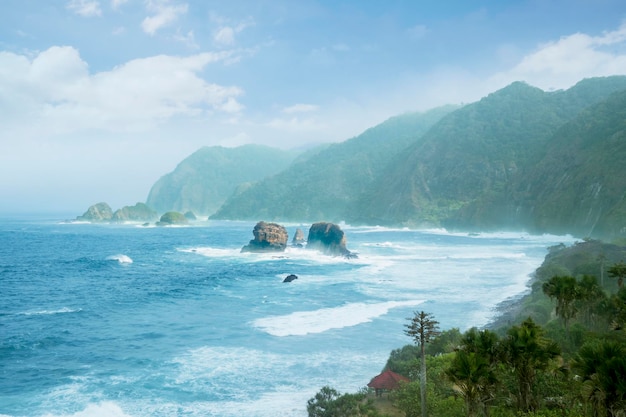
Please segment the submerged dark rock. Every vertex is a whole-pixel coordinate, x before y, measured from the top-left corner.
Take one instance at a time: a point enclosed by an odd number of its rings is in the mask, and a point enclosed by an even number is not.
[[[241,249],[241,252],[282,252],[286,249],[288,238],[288,234],[284,226],[274,223],[267,223],[262,221],[257,223],[253,230],[254,239],[250,240],[249,244],[245,246]]]
[[[319,222],[312,225],[309,230],[307,241],[307,249],[311,249],[318,250],[324,254],[334,256],[343,256],[349,258],[357,258],[357,255],[349,251],[346,247],[346,238],[344,233],[338,225],[331,223],[323,222]]]
[[[288,283],[293,281],[294,280],[298,279],[299,278],[295,275],[293,274],[289,274],[283,281],[283,283]]]

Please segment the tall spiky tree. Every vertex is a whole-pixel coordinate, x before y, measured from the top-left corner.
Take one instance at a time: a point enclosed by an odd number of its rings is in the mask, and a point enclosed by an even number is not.
[[[411,337],[419,348],[420,346],[421,354],[420,391],[421,407],[421,413],[422,417],[427,417],[426,398],[426,372],[425,349],[425,344],[440,334],[438,326],[439,322],[435,320],[432,314],[422,311],[416,312],[412,318],[407,318],[410,322],[406,326],[405,334]]]

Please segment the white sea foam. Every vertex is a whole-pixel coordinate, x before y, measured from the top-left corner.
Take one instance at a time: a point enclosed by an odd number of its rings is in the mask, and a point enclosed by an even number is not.
[[[28,316],[35,315],[50,315],[68,313],[74,313],[82,311],[83,310],[79,308],[77,309],[73,309],[66,307],[65,307],[55,310],[42,310],[28,311],[17,313],[15,314],[18,315],[24,315]]]
[[[41,417],[131,417],[131,415],[125,413],[120,406],[113,402],[109,401],[99,403],[89,404],[84,410],[69,414],[46,414]]]
[[[178,249],[178,251],[188,253],[194,253],[211,258],[225,258],[238,257],[240,254],[240,249],[230,248],[232,249],[225,248],[203,247],[194,247],[190,248]]]
[[[129,264],[133,263],[133,261],[129,256],[122,254],[115,254],[117,255],[113,255],[106,257],[106,260],[115,261],[116,261],[121,264]]]
[[[253,326],[274,336],[299,336],[316,333],[321,333],[333,329],[337,329],[354,326],[363,323],[371,322],[375,318],[387,314],[390,309],[400,307],[416,306],[424,302],[423,300],[411,300],[409,301],[391,301],[379,303],[350,303],[339,307],[327,308],[311,311],[301,311],[281,316],[274,316],[257,319],[252,322]]]

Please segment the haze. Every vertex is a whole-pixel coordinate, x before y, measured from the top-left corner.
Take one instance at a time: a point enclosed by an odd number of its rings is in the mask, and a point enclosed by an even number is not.
[[[97,201],[106,201],[115,208],[145,200],[152,183],[201,146],[256,143],[283,148],[305,148],[321,142],[336,142],[350,138],[394,115],[408,111],[425,110],[442,104],[472,102],[518,79],[546,90],[567,88],[586,77],[626,74],[626,7],[621,0],[433,2],[403,1],[322,1],[86,0],[4,0],[0,6],[0,212],[31,211],[63,211],[78,214]]]

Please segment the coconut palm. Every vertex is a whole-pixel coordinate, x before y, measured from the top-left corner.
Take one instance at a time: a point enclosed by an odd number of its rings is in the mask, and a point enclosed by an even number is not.
[[[542,287],[543,292],[549,297],[556,300],[556,313],[563,321],[567,333],[568,329],[569,320],[576,316],[577,310],[575,302],[578,297],[578,286],[575,278],[570,276],[553,276],[552,278],[544,283]]]
[[[533,390],[538,372],[546,370],[556,357],[560,356],[560,349],[556,343],[545,338],[543,329],[528,317],[521,325],[511,327],[502,343],[503,357],[506,363],[514,374],[517,387],[513,394],[516,399],[517,408],[524,412],[534,411],[538,405]]]
[[[621,289],[623,286],[623,282],[626,277],[626,264],[623,262],[619,262],[610,267],[607,272],[610,277],[615,278],[617,279],[618,287]]]
[[[623,417],[626,413],[626,344],[611,340],[594,340],[584,345],[579,351],[572,363],[572,367],[583,380],[582,396],[585,401],[591,405],[594,416]]]
[[[476,416],[481,409],[484,415],[488,415],[487,403],[495,398],[495,391],[498,380],[496,375],[498,343],[498,338],[496,334],[488,330],[479,331],[473,327],[464,334],[459,348],[450,366],[446,371],[446,375],[453,383],[464,399],[468,417]]]

